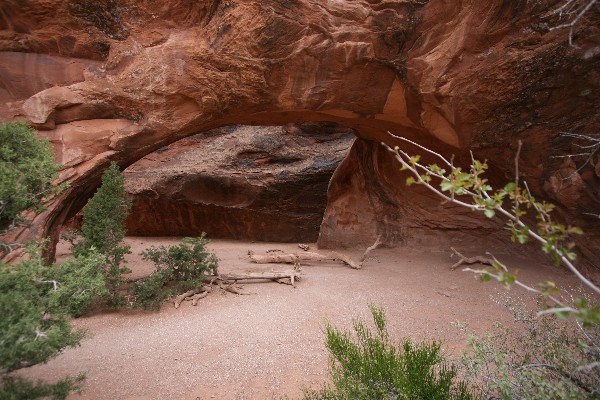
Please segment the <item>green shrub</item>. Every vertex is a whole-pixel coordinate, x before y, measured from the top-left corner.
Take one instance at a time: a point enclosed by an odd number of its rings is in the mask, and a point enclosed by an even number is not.
[[[126,233],[125,222],[131,205],[124,188],[124,177],[117,165],[113,161],[102,177],[102,183],[93,197],[83,209],[82,241],[75,248],[75,255],[84,254],[94,248],[107,258],[103,270],[108,291],[108,304],[113,307],[118,307],[124,302],[121,293],[121,274],[130,271],[123,266],[125,254],[130,254],[130,247],[121,243]]]
[[[84,335],[83,331],[73,330],[65,313],[83,310],[88,302],[80,300],[80,292],[84,292],[87,284],[96,281],[95,275],[88,276],[88,271],[95,271],[105,258],[97,254],[69,261],[66,265],[45,267],[37,249],[30,249],[30,258],[13,265],[0,263],[0,399],[24,399],[45,398],[64,399],[71,391],[79,389],[84,377],[66,378],[54,384],[39,382],[35,383],[22,378],[11,376],[11,372],[44,362],[56,356],[64,348],[77,346]],[[101,282],[96,282],[96,286],[101,286]]]
[[[332,383],[318,391],[305,391],[304,399],[314,400],[337,399],[405,399],[417,400],[456,399],[473,399],[465,383],[455,381],[457,371],[455,366],[449,364],[440,352],[440,344],[436,342],[416,344],[406,338],[399,347],[391,344],[386,328],[385,314],[382,308],[370,307],[376,329],[374,334],[361,322],[355,321],[353,325],[355,336],[348,332],[342,332],[330,325],[326,326],[326,342],[330,357],[330,371]]]
[[[63,266],[44,267],[39,248],[29,249],[29,258],[11,266],[0,261],[0,399],[28,399],[43,398],[64,399],[71,391],[80,389],[84,377],[66,378],[54,384],[50,384],[39,381],[35,383],[23,378],[12,376],[13,371],[44,362],[55,356],[64,348],[77,346],[83,335],[82,331],[73,330],[65,314],[83,306],[81,304],[75,307],[72,302],[77,296],[73,297],[74,291],[67,292],[70,287],[84,289],[89,280],[85,277],[87,269],[79,272],[78,267],[98,268],[100,261],[97,254],[89,258],[75,260]],[[53,163],[53,153],[48,140],[37,138],[35,131],[24,122],[0,124],[0,231],[20,222],[20,214],[25,211],[41,212],[45,201],[62,190],[66,185],[54,185],[52,182],[61,166]],[[0,250],[5,251],[21,245],[17,243],[0,243]]]
[[[55,193],[62,188],[51,184],[53,179],[57,178],[59,166],[53,162],[54,156],[48,140],[38,138],[34,129],[28,126],[24,120],[20,122],[9,122],[0,125],[0,230],[4,229],[16,219],[24,210],[31,209],[40,211],[44,199]]]
[[[581,324],[574,326],[567,321],[548,315],[537,316],[535,312],[530,311],[520,302],[508,297],[503,301],[513,315],[517,327],[508,327],[499,323],[495,324],[494,330],[482,337],[470,335],[468,342],[468,351],[463,355],[462,362],[466,377],[477,391],[487,398],[547,400],[556,399],[598,399],[600,391],[600,347],[600,327],[596,325],[585,327]]]
[[[49,307],[57,312],[71,315],[77,317],[82,315],[89,311],[91,307],[101,299],[106,298],[109,294],[102,268],[106,261],[106,257],[92,249],[85,254],[79,255],[74,258],[68,259],[61,264],[55,264],[44,272],[46,279],[58,282],[56,290],[52,291],[49,301]]]
[[[71,392],[80,392],[85,378],[82,373],[78,376],[73,378],[71,377],[65,378],[53,384],[49,384],[42,381],[34,382],[18,377],[4,377],[2,380],[2,387],[0,390],[0,399],[5,400],[40,399],[64,400]]]
[[[177,290],[167,287],[172,277],[171,271],[167,269],[161,269],[163,270],[158,270],[149,276],[135,283],[133,287],[133,295],[134,301],[133,306],[137,307],[141,307],[145,309],[159,309],[161,304],[167,299],[175,294]]]
[[[28,260],[22,261],[15,265],[0,263],[0,336],[0,368],[10,371],[44,362],[55,355],[62,349],[69,346],[76,346],[82,337],[82,332],[73,331],[67,318],[58,310],[51,307],[54,286],[53,282],[45,279],[44,268],[40,255],[34,255]]]
[[[181,244],[167,247],[161,246],[157,248],[153,247],[145,250],[142,254],[144,260],[150,260],[154,263],[156,270],[152,275],[135,283],[133,293],[135,300],[135,305],[147,308],[157,309],[164,300],[172,295],[199,288],[203,283],[207,274],[217,274],[218,260],[216,256],[206,250],[206,246],[209,242],[203,233],[200,237],[183,239]]]

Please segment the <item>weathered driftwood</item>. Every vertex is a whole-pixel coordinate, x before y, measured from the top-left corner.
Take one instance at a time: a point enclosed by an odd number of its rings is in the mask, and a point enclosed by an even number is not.
[[[463,264],[471,264],[478,263],[488,265],[493,265],[494,261],[493,259],[481,256],[466,257],[460,253],[455,249],[451,247],[452,252],[459,257],[458,261],[449,268],[452,270],[454,270]]]
[[[219,284],[219,288],[227,292],[228,292],[239,295],[252,295],[257,293],[243,292],[241,286],[235,286],[232,284]]]
[[[361,269],[368,254],[381,244],[381,236],[378,237],[374,244],[368,247],[363,254],[358,262],[354,261],[348,256],[338,252],[330,251],[322,253],[307,251],[296,253],[282,253],[262,255],[256,254],[251,250],[247,251],[251,262],[260,264],[271,263],[284,263],[293,264],[298,268],[302,262],[310,261],[314,262],[323,261],[340,261],[354,269]]]
[[[190,300],[192,300],[192,305],[195,306],[197,305],[199,300],[207,296],[209,296],[208,295],[210,291],[205,291],[194,295],[190,297]]]
[[[300,269],[293,269],[291,270],[257,272],[235,273],[230,273],[208,276],[205,279],[206,284],[199,288],[190,290],[175,297],[173,301],[175,308],[179,308],[184,301],[192,300],[192,305],[196,306],[199,300],[208,296],[215,286],[222,290],[239,295],[250,295],[255,293],[244,292],[241,287],[233,285],[236,282],[246,280],[255,280],[260,279],[273,280],[282,283],[290,284],[295,287],[295,282],[299,280],[301,275]]]
[[[175,308],[179,308],[182,302],[190,298],[199,292],[199,290],[195,289],[194,290],[190,290],[186,292],[175,297],[174,302],[174,304]]]
[[[234,282],[242,280],[256,280],[258,279],[275,280],[286,278],[290,279],[291,285],[295,287],[295,281],[299,280],[301,276],[301,269],[289,269],[291,270],[275,271],[269,271],[238,273],[230,273],[220,274],[215,277],[209,277],[206,279],[215,279],[225,282]]]

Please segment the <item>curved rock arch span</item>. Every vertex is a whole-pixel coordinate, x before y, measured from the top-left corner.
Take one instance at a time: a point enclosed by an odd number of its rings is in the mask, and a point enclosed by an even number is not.
[[[596,108],[600,84],[592,73],[600,61],[595,53],[588,57],[566,43],[564,33],[537,26],[548,5],[502,2],[386,1],[205,1],[190,8],[188,2],[140,2],[128,0],[77,3],[54,0],[38,0],[25,7],[11,0],[3,7],[4,25],[0,48],[11,59],[38,63],[41,68],[53,56],[63,65],[82,64],[82,68],[47,76],[27,69],[11,71],[8,75],[36,81],[27,85],[5,85],[0,114],[6,118],[26,117],[54,144],[58,161],[64,164],[61,179],[71,182],[71,188],[36,219],[30,228],[15,235],[17,239],[46,235],[56,236],[57,227],[78,210],[96,188],[101,172],[112,159],[124,167],[155,150],[195,133],[230,124],[269,125],[310,121],[333,121],[355,129],[360,137],[332,179],[328,206],[319,242],[325,246],[365,242],[382,231],[389,245],[421,236],[420,231],[435,228],[454,231],[493,229],[496,225],[456,210],[444,211],[419,189],[404,190],[396,167],[377,143],[387,139],[386,131],[410,137],[446,153],[465,154],[469,148],[498,167],[498,174],[510,173],[517,138],[525,141],[523,171],[530,176],[534,192],[556,197],[568,209],[596,207],[588,180],[566,198],[545,183],[561,167],[546,160],[556,149],[550,140],[566,129],[587,133],[600,127]],[[591,22],[581,26],[586,38],[597,39],[599,27]],[[35,11],[42,6],[55,10],[47,15]],[[570,100],[584,94],[585,100],[576,104]]]

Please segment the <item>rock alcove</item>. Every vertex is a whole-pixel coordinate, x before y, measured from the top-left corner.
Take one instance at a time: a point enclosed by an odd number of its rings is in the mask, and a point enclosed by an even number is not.
[[[333,123],[305,123],[265,127],[243,126],[228,126],[191,136],[146,156],[125,170],[126,188],[132,200],[131,213],[127,221],[128,234],[140,236],[195,236],[205,231],[210,238],[223,238],[264,241],[291,242],[316,242],[327,202],[327,189],[330,179],[336,168],[348,152],[355,137],[353,130]]]

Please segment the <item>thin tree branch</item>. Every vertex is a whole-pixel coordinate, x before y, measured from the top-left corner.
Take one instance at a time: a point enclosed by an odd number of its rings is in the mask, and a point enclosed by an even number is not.
[[[588,388],[581,380],[574,376],[552,365],[543,363],[530,363],[532,364],[527,364],[520,367],[519,369],[532,368],[544,368],[549,369],[555,372],[572,381],[574,384],[588,393],[591,393],[591,389]]]
[[[405,152],[398,147],[393,149],[387,144],[382,142],[381,144],[394,155],[404,168],[411,172],[418,182],[440,197],[448,202],[456,204],[472,210],[481,211],[487,210],[485,206],[465,202],[455,198],[452,191],[450,196],[445,194],[428,182],[424,180],[418,170],[411,163],[411,157]],[[571,272],[575,274],[577,278],[596,293],[600,295],[600,288],[585,277],[566,256],[561,253],[556,245],[552,244],[549,248]],[[527,230],[527,234],[544,246],[548,245],[548,241],[531,229],[525,224],[515,215],[501,206],[496,206],[494,210],[503,215],[519,227]],[[426,148],[408,139],[388,133],[394,138],[406,142],[426,151],[441,160],[454,171],[456,170],[452,163],[440,154]],[[489,194],[481,195],[464,190],[473,198],[482,200],[488,198],[489,200]],[[428,172],[431,170],[424,167],[419,164],[419,168],[425,168],[424,170]]]

